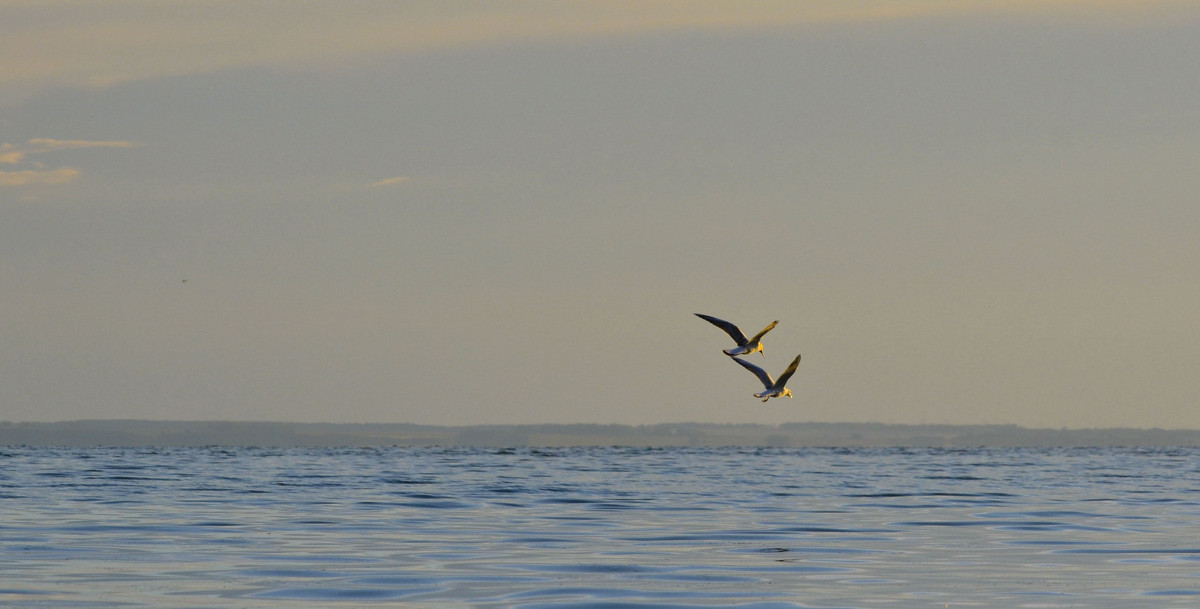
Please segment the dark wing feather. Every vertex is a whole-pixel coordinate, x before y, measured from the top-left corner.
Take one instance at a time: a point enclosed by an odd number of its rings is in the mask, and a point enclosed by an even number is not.
[[[773,388],[778,389],[783,389],[786,385],[787,382],[796,371],[801,358],[802,356],[798,355],[785,370],[774,384]]]
[[[709,322],[725,331],[736,343],[739,346],[745,345],[748,341],[742,331],[735,325],[727,321],[707,315],[697,313],[695,315]]]
[[[737,357],[733,357],[732,359],[742,366],[756,375],[763,384],[766,389],[772,389],[774,384],[769,374],[762,368]]]
[[[760,341],[765,334],[771,330],[778,324],[778,320],[775,320],[754,336],[752,340],[756,342]]]

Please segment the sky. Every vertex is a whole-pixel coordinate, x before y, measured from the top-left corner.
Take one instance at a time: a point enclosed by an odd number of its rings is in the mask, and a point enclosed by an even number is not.
[[[869,422],[1070,427],[1200,428],[1200,72],[1200,3],[1146,0],[697,2],[640,0],[603,2],[0,0],[0,420],[18,421],[94,419],[253,420],[440,424]],[[751,334],[779,319],[753,360],[775,375],[801,353],[792,399],[756,400],[759,382],[720,352],[734,342],[693,313],[721,316]]]

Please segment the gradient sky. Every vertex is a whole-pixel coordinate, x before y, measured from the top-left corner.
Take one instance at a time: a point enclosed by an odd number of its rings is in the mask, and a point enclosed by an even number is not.
[[[454,424],[859,421],[1085,427],[1200,427],[1200,2],[1125,1],[483,2],[128,1],[0,0],[0,420],[49,421],[91,418],[207,419]],[[758,362],[774,374],[802,352],[792,400],[756,401],[757,380],[719,352],[733,343],[695,312],[727,318],[751,333],[778,318]]]

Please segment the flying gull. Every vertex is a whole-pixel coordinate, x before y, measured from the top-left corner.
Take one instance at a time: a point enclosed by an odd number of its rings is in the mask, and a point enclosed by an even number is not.
[[[755,398],[761,398],[764,403],[773,397],[793,397],[791,390],[785,388],[786,383],[797,370],[801,358],[799,354],[796,357],[775,382],[763,368],[739,358],[732,358],[739,364],[756,375],[764,385],[765,391],[753,394]]]
[[[741,330],[735,325],[727,321],[707,315],[696,313],[695,315],[711,323],[725,331],[737,344],[737,348],[726,349],[722,351],[729,356],[747,355],[756,352],[765,354],[761,342],[763,336],[777,325],[778,320],[772,322],[762,330],[751,338],[747,339]]]

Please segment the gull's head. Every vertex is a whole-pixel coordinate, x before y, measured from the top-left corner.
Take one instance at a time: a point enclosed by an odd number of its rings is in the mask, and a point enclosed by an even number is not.
[[[790,398],[794,397],[790,389],[786,388],[785,387],[779,397],[786,397]]]

